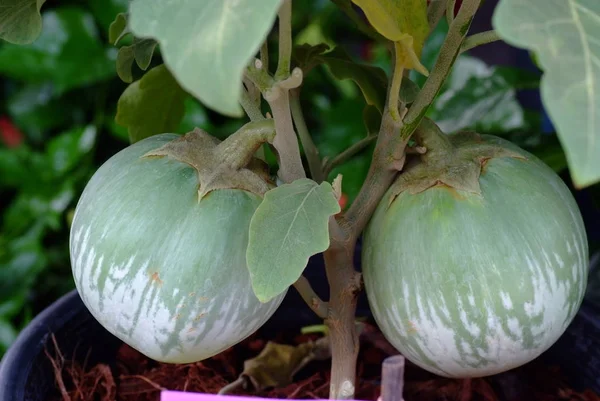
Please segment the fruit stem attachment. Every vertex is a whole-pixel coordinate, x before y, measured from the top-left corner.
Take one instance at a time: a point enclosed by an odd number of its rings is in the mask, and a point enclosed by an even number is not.
[[[447,155],[453,152],[454,147],[444,132],[431,120],[427,118],[424,118],[414,134],[414,139],[423,147],[427,150],[421,157],[422,160],[426,162],[434,162],[445,159]]]
[[[262,120],[250,122],[241,127],[238,131],[229,136],[217,146],[216,151],[223,163],[236,170],[247,166],[261,145],[265,143],[272,143],[275,136],[275,126],[272,119],[264,119]]]

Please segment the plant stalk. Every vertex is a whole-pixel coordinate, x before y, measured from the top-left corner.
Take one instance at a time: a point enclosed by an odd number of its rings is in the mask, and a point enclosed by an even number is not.
[[[481,32],[467,37],[464,41],[459,52],[463,53],[481,45],[492,43],[501,40],[500,36],[493,30]]]
[[[481,0],[463,0],[462,5],[456,17],[451,24],[450,28],[437,60],[427,80],[404,118],[404,125],[401,131],[401,136],[404,140],[408,140],[422,120],[431,104],[437,95],[443,84],[449,75],[459,53],[463,42],[471,25],[472,19],[479,7]]]
[[[428,7],[428,21],[431,31],[435,28],[444,15],[446,10],[446,7],[448,0],[432,0]]]
[[[318,183],[321,183],[325,178],[318,149],[312,139],[307,127],[300,102],[300,89],[292,89],[290,92],[290,100],[292,117],[305,153],[312,179]]]
[[[378,135],[374,134],[375,135],[370,135],[355,143],[339,154],[332,159],[325,162],[323,168],[325,177],[327,177],[335,167],[342,164],[347,161],[367,147],[376,140]]]
[[[322,300],[316,293],[312,287],[309,281],[302,275],[294,284],[295,288],[307,305],[321,318],[326,319],[328,314],[328,303]]]
[[[254,100],[247,89],[242,88],[241,96],[239,101],[251,121],[257,121],[261,120],[265,118],[262,113],[259,107],[259,103]]]
[[[292,0],[283,0],[280,7],[278,15],[279,21],[279,25],[278,29],[279,35],[278,64],[275,76],[275,80],[281,80],[287,78],[290,74],[290,70],[292,47],[292,30],[291,26],[292,4]],[[264,67],[268,69],[268,65]]]
[[[359,341],[355,324],[355,319],[357,300],[361,287],[361,274],[356,271],[353,264],[353,257],[355,246],[355,241],[347,242],[339,241],[334,233],[333,242],[329,249],[324,254],[326,272],[330,288],[329,312],[325,322],[329,330],[332,358],[331,382],[330,387],[330,399],[342,400],[354,398],[356,373],[356,365],[359,349]],[[334,226],[338,224],[333,218],[330,226]],[[336,232],[337,227],[330,227],[331,232]]]
[[[455,17],[454,15],[456,3],[456,0],[448,0],[447,4],[446,15],[447,22],[449,26],[451,25]]]

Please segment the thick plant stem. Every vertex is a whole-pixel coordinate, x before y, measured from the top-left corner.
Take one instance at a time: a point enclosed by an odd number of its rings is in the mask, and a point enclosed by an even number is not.
[[[481,45],[492,43],[501,39],[495,30],[491,30],[471,35],[467,37],[464,41],[461,47],[460,52],[462,53],[470,50]]]
[[[318,150],[312,139],[307,127],[304,117],[300,102],[299,88],[290,90],[290,99],[292,116],[301,142],[305,153],[312,179],[320,184],[325,179]]]
[[[278,175],[281,180],[287,183],[293,182],[294,180],[307,177],[303,166],[298,141],[294,129],[290,106],[289,90],[283,85],[285,81],[280,81],[265,93],[265,97],[271,108],[275,124],[276,134],[273,144],[278,153],[279,168]]]
[[[359,349],[359,342],[355,324],[355,318],[357,299],[361,286],[361,274],[355,271],[353,260],[355,241],[343,242],[335,239],[330,247],[324,254],[327,276],[330,288],[329,312],[326,320],[331,344],[332,360],[332,365],[330,391],[330,399],[336,399],[341,400],[354,398],[356,371],[356,365]],[[332,231],[335,231],[335,227],[331,227]],[[338,224],[333,221],[332,225]]]
[[[359,193],[340,223],[345,228],[350,231],[352,238],[356,239],[360,235],[383,196],[404,164],[405,158],[405,151],[408,140],[404,140],[399,134],[402,126],[401,121],[396,121],[388,111],[384,110],[380,131],[370,167],[364,183]]]

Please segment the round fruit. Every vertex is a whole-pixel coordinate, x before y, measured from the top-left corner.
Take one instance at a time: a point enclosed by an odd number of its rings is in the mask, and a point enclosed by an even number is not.
[[[261,199],[260,195],[241,189],[215,189],[199,197],[202,175],[190,164],[171,157],[144,156],[148,153],[175,142],[177,135],[161,134],[135,143],[112,157],[96,172],[86,187],[77,206],[71,230],[70,245],[72,268],[76,286],[83,301],[94,317],[110,332],[148,357],[164,362],[183,363],[205,359],[237,343],[254,332],[274,313],[285,293],[266,303],[260,303],[253,292],[245,258],[250,220]],[[216,140],[203,138],[214,145]]]
[[[479,377],[498,373],[527,363],[549,348],[563,333],[578,311],[586,287],[588,246],[580,212],[568,188],[552,170],[532,155],[505,140],[491,136],[465,133],[445,136],[446,157],[430,158],[409,168],[384,196],[366,230],[363,257],[364,280],[371,308],[378,324],[389,341],[412,362],[429,371],[447,377]]]

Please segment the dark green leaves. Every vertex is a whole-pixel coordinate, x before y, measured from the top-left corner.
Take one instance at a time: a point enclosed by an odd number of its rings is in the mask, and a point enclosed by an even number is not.
[[[132,45],[121,47],[118,52],[116,65],[117,73],[124,82],[131,83],[133,80],[133,65],[134,61],[141,70],[146,70],[150,64],[157,42],[152,39],[144,38],[146,39],[134,38]]]
[[[0,38],[14,44],[27,44],[33,42],[39,35],[42,29],[42,19],[40,13],[41,6],[44,4],[45,0],[4,0],[0,7]]]
[[[182,90],[169,71],[163,64],[150,70],[139,80],[131,84],[124,92],[119,100],[116,118],[117,123],[128,128],[130,140],[132,143],[156,134],[174,131],[178,126],[184,114],[184,101],[187,96],[186,92]]]
[[[114,76],[114,61],[110,51],[103,46],[91,15],[80,9],[67,7],[45,12],[43,16],[43,28],[41,34],[34,43],[25,46],[6,44],[0,47],[0,73],[9,77],[33,83],[52,82],[57,94],[80,86],[107,79]]]
[[[114,45],[128,32],[127,27],[127,18],[125,13],[119,13],[109,27],[109,35],[108,33],[109,42]]]
[[[310,256],[325,251],[329,246],[328,224],[330,216],[340,212],[340,207],[330,184],[326,182],[320,184],[308,179],[301,179],[268,191],[253,217],[250,224],[249,243],[247,251],[247,261],[254,291],[260,301],[266,302],[284,291],[300,277],[308,262]]]
[[[243,71],[266,37],[272,26],[281,0],[177,0],[167,2],[163,0],[133,0],[130,10],[130,26],[135,36],[155,38],[159,42],[164,60],[184,89],[201,100],[204,104],[220,113],[231,116],[241,116],[242,110],[238,102],[241,91]]]

